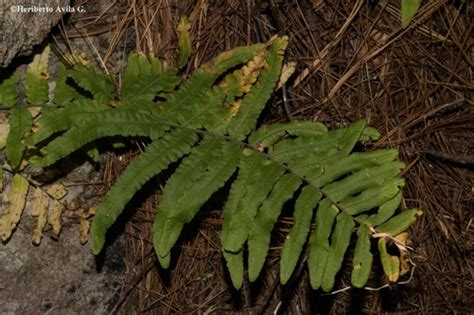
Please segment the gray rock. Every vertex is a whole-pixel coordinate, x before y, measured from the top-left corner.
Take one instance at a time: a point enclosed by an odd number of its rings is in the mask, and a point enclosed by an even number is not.
[[[60,20],[64,13],[70,9],[68,0],[12,0],[8,1],[2,0],[0,3],[0,67],[5,67],[11,62],[14,57],[30,54],[34,46],[40,44],[46,37],[50,31]]]

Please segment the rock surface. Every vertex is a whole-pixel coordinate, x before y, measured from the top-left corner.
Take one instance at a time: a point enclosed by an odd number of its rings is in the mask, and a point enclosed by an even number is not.
[[[12,0],[8,1],[0,1],[0,67],[6,67],[12,60],[16,56],[21,56],[30,54],[34,46],[41,43],[46,37],[50,31],[60,20],[64,13],[61,9],[67,10],[69,4],[68,0]],[[54,12],[40,12],[43,11],[52,11]]]
[[[6,245],[0,245],[0,314],[107,314],[114,306],[119,297],[122,279],[125,273],[125,266],[122,259],[121,248],[121,242],[117,241],[109,249],[102,270],[98,272],[96,260],[89,247],[80,245],[77,234],[78,226],[73,226],[64,228],[59,241],[45,237],[39,247],[31,245],[31,231],[20,227]]]

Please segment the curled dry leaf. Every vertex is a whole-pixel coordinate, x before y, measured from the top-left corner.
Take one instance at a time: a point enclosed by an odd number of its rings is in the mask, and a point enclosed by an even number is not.
[[[410,269],[410,263],[408,255],[407,246],[408,246],[410,241],[408,238],[408,234],[407,232],[403,232],[394,237],[396,241],[395,243],[398,248],[400,252],[400,276],[402,276],[406,274]]]
[[[39,211],[37,223],[32,232],[32,241],[35,245],[39,245],[41,241],[43,235],[43,231],[46,224],[48,220],[48,207],[44,207],[46,208],[41,208]]]
[[[51,213],[48,219],[48,222],[51,226],[55,235],[58,236],[61,230],[62,226],[62,224],[61,215],[64,209],[64,205],[59,202],[55,201],[53,204]]]
[[[380,237],[378,241],[378,248],[384,272],[390,282],[393,283],[397,282],[400,276],[400,261],[399,257],[389,254],[387,250],[387,243],[389,239],[385,237]]]
[[[39,245],[41,241],[43,235],[42,233],[47,222],[48,217],[49,201],[49,196],[41,188],[37,188],[34,193],[31,209],[31,215],[38,217],[37,223],[32,232],[32,241],[35,245]]]

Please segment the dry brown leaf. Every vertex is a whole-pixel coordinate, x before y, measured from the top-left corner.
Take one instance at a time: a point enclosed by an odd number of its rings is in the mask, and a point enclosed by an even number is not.
[[[96,211],[97,208],[94,206],[89,208],[87,214],[88,212],[88,217],[95,215]]]
[[[297,63],[293,61],[291,62],[289,62],[283,65],[282,70],[280,76],[279,83],[278,81],[277,89],[280,89],[288,80],[294,72],[295,72]]]
[[[10,237],[13,231],[17,225],[21,217],[26,201],[26,197],[28,192],[29,184],[26,178],[18,174],[13,177],[12,185],[9,192],[3,214],[0,218],[0,237],[4,242]]]
[[[59,202],[55,201],[53,204],[51,213],[50,214],[48,220],[48,222],[51,226],[55,235],[58,236],[61,230],[62,226],[62,224],[61,215],[64,209],[64,205]]]
[[[42,209],[46,208],[47,211],[49,204],[49,196],[42,189],[38,188],[36,188],[34,192],[33,199],[32,198],[31,215],[34,216],[38,216],[40,213]]]
[[[90,225],[90,221],[86,219],[81,219],[80,222],[80,242],[83,246],[88,241],[89,237]]]
[[[32,232],[32,241],[35,245],[39,245],[41,241],[43,235],[42,233],[46,224],[48,220],[48,205],[49,201],[50,200],[46,199],[47,203],[45,204],[47,205],[40,208],[38,214],[38,218],[37,223]]]
[[[48,194],[54,198],[58,200],[62,199],[63,197],[67,195],[67,191],[64,185],[62,184],[52,184],[47,190]]]
[[[406,247],[409,243],[408,234],[407,232],[404,232],[394,237],[396,241],[395,245],[396,244],[400,252],[400,276],[402,276],[407,273],[410,269],[410,263]]]
[[[33,118],[36,118],[40,113],[42,109],[42,107],[29,107],[28,109],[31,114]]]

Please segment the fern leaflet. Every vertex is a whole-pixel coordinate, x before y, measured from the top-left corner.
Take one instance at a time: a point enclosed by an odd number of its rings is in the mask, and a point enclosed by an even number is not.
[[[95,254],[98,254],[102,248],[105,241],[105,233],[118,217],[127,203],[133,196],[149,179],[158,174],[171,163],[190,151],[192,146],[197,139],[195,134],[185,130],[176,130],[166,135],[162,138],[154,141],[148,146],[144,153],[139,156],[126,170],[120,177],[108,193],[98,209],[92,225],[92,248]]]
[[[16,90],[16,86],[21,78],[17,74],[13,74],[8,78],[0,78],[0,80],[2,80],[0,84],[0,105],[3,105],[7,107],[11,107],[15,105],[18,97],[18,93]]]
[[[8,135],[6,140],[5,153],[8,161],[12,169],[19,169],[26,147],[22,142],[24,135],[31,130],[32,122],[32,117],[30,112],[25,108],[18,107],[14,107],[10,109],[10,131]]]
[[[105,102],[113,100],[115,95],[113,82],[111,77],[97,73],[91,68],[87,66],[80,64],[76,64],[73,69],[69,70],[68,74],[80,87],[89,92],[93,95],[94,99],[100,101]]]

